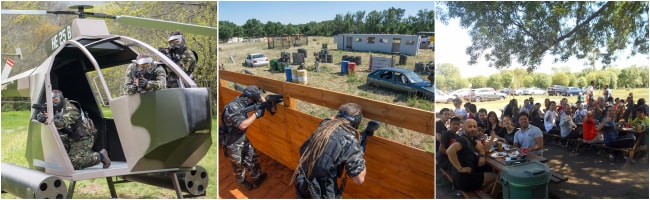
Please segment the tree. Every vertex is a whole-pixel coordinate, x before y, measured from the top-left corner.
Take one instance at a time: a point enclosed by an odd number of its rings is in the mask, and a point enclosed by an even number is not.
[[[487,81],[487,85],[496,89],[502,88],[504,87],[501,75],[499,74],[492,74],[494,75],[489,76]]]
[[[219,24],[219,32],[218,39],[223,42],[227,42],[230,38],[234,37],[235,27],[236,29],[237,25],[231,22],[227,21],[220,21]]]
[[[569,84],[569,78],[566,74],[562,73],[557,73],[552,76],[552,84],[555,85],[559,85],[568,86]]]
[[[382,33],[383,27],[382,22],[384,17],[383,16],[380,12],[374,10],[370,12],[369,12],[367,16],[366,17],[366,29],[367,33]]]
[[[437,17],[444,23],[448,23],[451,18],[459,18],[461,27],[470,28],[469,33],[472,38],[472,44],[466,51],[470,58],[469,64],[476,64],[479,58],[484,57],[491,65],[498,69],[509,67],[514,60],[527,67],[528,71],[532,71],[538,68],[543,58],[547,53],[553,56],[555,62],[566,61],[573,56],[579,59],[588,58],[599,60],[606,66],[619,57],[615,52],[625,52],[629,46],[633,49],[628,55],[648,54],[648,37],[649,33],[648,18],[648,2],[577,2],[555,1],[537,2],[527,1],[505,2],[461,2],[451,1],[437,5],[447,5],[438,7]],[[595,49],[600,49],[598,53],[593,53]]]
[[[244,32],[244,36],[246,37],[250,37],[255,38],[267,36],[266,35],[264,32],[264,28],[261,22],[258,20],[254,18],[251,19],[247,20],[245,24],[243,26]]]
[[[477,77],[468,78],[468,83],[469,81],[472,85],[472,88],[479,88],[488,87],[488,77],[484,76],[475,76]]]
[[[452,64],[444,63],[445,64],[440,64],[435,67],[435,76],[436,78],[435,83],[438,88],[445,89],[457,89],[462,88],[467,86],[467,82],[462,78],[460,73],[460,69]]]
[[[536,73],[533,75],[534,79],[534,85],[537,87],[544,89],[551,85],[551,79],[548,75],[541,73]]]
[[[528,75],[523,78],[521,88],[530,87],[536,86],[534,84],[534,80],[533,76]]]

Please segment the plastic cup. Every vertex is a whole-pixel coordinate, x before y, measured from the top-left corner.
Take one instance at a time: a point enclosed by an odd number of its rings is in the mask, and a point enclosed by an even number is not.
[[[522,153],[524,156],[527,155],[527,148],[525,147],[522,148]]]

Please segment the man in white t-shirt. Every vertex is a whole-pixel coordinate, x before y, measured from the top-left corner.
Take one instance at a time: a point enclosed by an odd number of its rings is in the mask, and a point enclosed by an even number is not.
[[[544,124],[546,132],[549,133],[551,130],[555,125],[555,121],[557,120],[558,114],[556,111],[556,103],[553,101],[551,101],[549,108],[546,112],[544,118]]]

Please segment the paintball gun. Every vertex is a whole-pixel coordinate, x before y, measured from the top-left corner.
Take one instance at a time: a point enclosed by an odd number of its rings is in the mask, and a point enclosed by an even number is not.
[[[267,95],[266,98],[266,102],[259,102],[250,106],[247,107],[242,110],[242,113],[247,113],[255,110],[258,105],[270,112],[273,116],[276,112],[276,105],[283,101],[283,95],[279,95],[275,94],[277,95]]]
[[[181,58],[181,54],[177,53],[173,53],[175,52],[179,52],[177,50],[179,49],[175,48],[174,49],[170,48],[160,47],[159,49],[158,47],[158,51],[162,53],[167,57],[173,61],[173,62],[177,63],[179,62]]]
[[[36,116],[36,120],[42,123],[45,123],[46,119],[47,119],[44,113],[46,113],[45,112],[47,108],[47,104],[37,104],[39,103],[31,105],[33,106],[31,107],[36,110],[37,115]]]
[[[36,103],[38,104],[33,104],[32,107],[34,109],[39,113],[44,112],[47,108],[47,104],[40,104]]]

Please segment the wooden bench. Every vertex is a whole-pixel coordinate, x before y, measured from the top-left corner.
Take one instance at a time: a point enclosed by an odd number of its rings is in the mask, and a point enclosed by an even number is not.
[[[559,183],[564,182],[568,180],[569,179],[560,174],[555,172],[551,171],[551,177],[550,182],[553,183]]]

